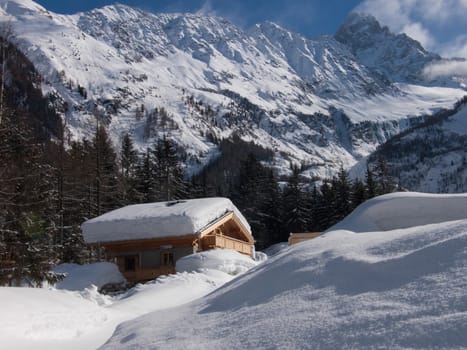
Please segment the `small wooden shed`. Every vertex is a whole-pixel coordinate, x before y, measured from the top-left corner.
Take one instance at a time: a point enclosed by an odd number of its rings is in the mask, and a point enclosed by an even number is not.
[[[315,238],[321,235],[321,232],[306,232],[302,233],[290,233],[288,240],[288,244],[289,246],[295,244],[308,240]]]
[[[131,205],[107,213],[83,223],[82,227],[85,243],[104,249],[106,260],[115,262],[126,279],[131,282],[140,282],[153,279],[163,274],[174,273],[176,261],[180,258],[195,252],[217,248],[223,248],[234,249],[243,254],[252,255],[254,251],[254,242],[248,222],[229,199],[218,197]]]

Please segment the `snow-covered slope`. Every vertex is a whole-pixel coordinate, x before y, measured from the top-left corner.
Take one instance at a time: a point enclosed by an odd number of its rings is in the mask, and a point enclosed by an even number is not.
[[[1,287],[0,292],[2,311],[0,315],[0,331],[2,348],[9,349],[74,349],[74,350],[95,348],[104,342],[112,333],[118,323],[126,319],[114,311],[105,308],[76,292],[60,291],[36,288],[13,288]]]
[[[422,193],[408,192],[406,193],[395,193],[383,195],[369,200],[362,204],[343,220],[326,231],[329,232],[339,230],[348,230],[357,232],[388,231],[398,229],[444,222],[448,221],[463,220],[467,219],[467,194],[437,194],[439,195]]]
[[[379,158],[384,158],[387,162],[394,182],[405,188],[415,191],[438,193],[461,193],[467,191],[467,99],[463,99],[453,109],[442,111],[429,118],[426,122],[408,129],[385,143],[367,159],[371,165],[377,163]],[[367,158],[356,164],[351,171],[354,177],[364,178]]]
[[[153,14],[121,5],[114,5],[70,16],[55,14],[29,0],[0,0],[0,21],[12,24],[15,42],[32,61],[45,80],[43,91],[54,95],[57,106],[66,117],[68,128],[73,137],[90,136],[95,125],[96,115],[106,122],[116,144],[123,132],[131,132],[141,148],[155,137],[166,134],[188,153],[187,163],[192,166],[204,164],[216,154],[217,146],[210,140],[227,138],[235,133],[247,141],[252,141],[274,151],[276,156],[272,163],[281,171],[287,171],[290,161],[308,165],[308,175],[328,176],[341,164],[349,166],[375,149],[377,145],[408,126],[407,117],[413,121],[442,107],[450,107],[466,93],[462,89],[429,86],[420,87],[392,77],[388,79],[374,70],[383,61],[384,55],[371,64],[347,42],[338,36],[344,44],[329,36],[311,40],[271,23],[260,24],[247,31],[238,28],[221,18],[191,14]],[[423,64],[411,51],[399,50],[393,62],[399,73],[409,76]],[[398,49],[399,41],[383,35],[386,48]],[[150,114],[163,107],[168,113],[168,118],[148,118]],[[425,51],[419,46],[417,52],[424,57]]]
[[[99,293],[96,286],[90,284],[96,282],[117,282],[119,276],[123,278],[115,265],[108,263],[101,263],[80,266],[65,264],[58,267],[57,271],[70,273],[67,278],[55,286],[63,290],[34,288],[16,288],[0,287],[0,326],[1,348],[11,350],[21,349],[26,350],[96,349],[106,341],[119,323],[156,310],[167,314],[167,309],[187,303],[205,295],[260,263],[235,251],[227,250],[213,250],[186,257],[182,265],[184,272],[160,277],[156,280],[143,284],[138,284],[124,293],[113,297]],[[103,275],[107,271],[111,274]]]
[[[319,238],[296,245],[282,251],[255,269],[217,290],[205,298],[180,308],[171,309],[169,314],[153,313],[120,325],[103,349],[140,349],[169,347],[173,349],[290,349],[412,349],[417,348],[462,349],[467,342],[467,301],[465,297],[467,265],[467,219],[434,223],[451,219],[452,204],[465,205],[465,194],[461,204],[457,197],[444,196],[443,200],[446,206],[439,206],[438,197],[402,193],[382,202],[370,202],[367,209],[380,207],[375,217],[392,221],[404,229],[357,233],[347,230],[329,231]],[[409,227],[416,222],[396,207],[407,200],[418,207],[424,207],[424,226]],[[360,224],[367,225],[363,219],[348,226],[360,232]],[[431,214],[436,208],[437,216],[432,219]],[[374,220],[375,215],[366,221]]]

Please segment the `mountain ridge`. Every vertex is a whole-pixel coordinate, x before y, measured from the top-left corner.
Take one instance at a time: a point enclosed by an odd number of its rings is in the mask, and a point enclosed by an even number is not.
[[[276,152],[272,164],[278,173],[288,173],[290,163],[306,165],[305,176],[323,178],[331,175],[341,164],[348,167],[369,154],[380,144],[412,123],[441,109],[450,107],[466,93],[462,89],[416,84],[411,80],[388,78],[385,73],[361,63],[361,59],[352,52],[352,47],[328,36],[312,40],[270,22],[256,25],[246,32],[223,19],[196,14],[153,14],[123,5],[110,5],[103,8],[68,16],[52,13],[31,1],[1,1],[3,22],[10,19],[15,33],[15,41],[44,77],[43,92],[58,95],[57,108],[62,111],[72,138],[90,136],[96,115],[103,117],[116,145],[123,132],[131,132],[140,150],[155,138],[166,135],[187,151],[187,167],[195,170],[217,155],[217,146],[205,135],[214,135],[219,141],[235,135]],[[167,110],[172,126],[149,125],[149,112],[161,107]],[[203,106],[195,108],[188,100],[199,102]]]

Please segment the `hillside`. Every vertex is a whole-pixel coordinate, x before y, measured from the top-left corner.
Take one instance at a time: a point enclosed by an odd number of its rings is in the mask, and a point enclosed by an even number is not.
[[[394,181],[404,188],[423,192],[440,193],[461,193],[466,191],[467,177],[467,101],[464,97],[454,108],[438,112],[419,125],[409,128],[381,145],[368,159],[371,165],[377,163],[379,159],[384,158],[387,162]],[[356,164],[352,170],[355,176],[363,177],[362,171],[366,165],[366,160]]]
[[[11,24],[14,34],[14,41],[33,63],[43,78],[42,89],[45,94],[54,94],[56,109],[61,111],[71,138],[91,137],[97,117],[104,122],[117,145],[123,132],[130,131],[140,150],[164,134],[175,141],[186,156],[186,166],[194,172],[219,154],[219,141],[237,136],[274,152],[274,158],[268,162],[280,173],[288,173],[290,161],[302,165],[304,176],[323,177],[332,175],[341,164],[348,168],[394,135],[443,108],[451,108],[465,93],[461,85],[451,81],[448,85],[426,80],[420,74],[425,64],[437,59],[437,55],[426,52],[416,41],[404,36],[397,36],[376,25],[373,17],[351,16],[334,37],[327,36],[311,40],[272,23],[259,24],[248,30],[241,29],[221,18],[190,14],[153,14],[121,5],[115,5],[73,15],[62,15],[51,12],[30,0],[1,0],[0,14],[1,22]],[[378,30],[366,32],[365,43],[384,42],[385,52],[370,61],[361,47],[355,44],[364,31],[345,29],[356,27],[375,26]],[[383,58],[390,54],[392,67],[382,66]],[[403,77],[392,74],[397,70]]]

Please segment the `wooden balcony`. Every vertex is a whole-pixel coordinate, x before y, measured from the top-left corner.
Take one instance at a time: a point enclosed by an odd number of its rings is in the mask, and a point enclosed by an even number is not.
[[[251,254],[251,245],[248,243],[228,236],[215,234],[209,235],[202,237],[201,248],[204,250],[219,248],[228,249],[232,249],[244,254],[249,255]]]

